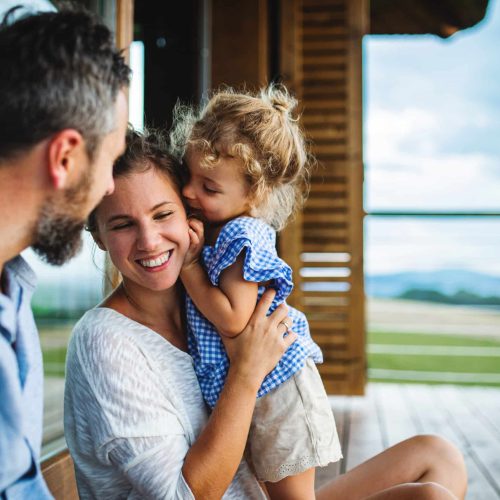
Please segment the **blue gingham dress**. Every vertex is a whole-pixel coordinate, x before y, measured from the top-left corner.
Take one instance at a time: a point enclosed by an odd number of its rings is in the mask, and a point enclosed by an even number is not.
[[[218,286],[221,272],[234,263],[241,252],[245,250],[243,274],[245,280],[259,283],[271,280],[276,293],[270,312],[283,302],[291,292],[293,287],[291,268],[277,255],[275,244],[276,239],[274,230],[261,220],[249,217],[239,217],[227,223],[222,229],[214,246],[205,246],[202,252],[203,262],[212,285]],[[187,295],[188,345],[204,398],[209,406],[213,408],[218,399],[228,372],[229,362],[220,337],[215,328],[200,312]],[[268,374],[258,392],[257,397],[265,395],[291,377],[303,367],[306,359],[310,356],[317,364],[323,361],[320,349],[312,340],[305,314],[289,306],[289,315],[293,320],[292,330],[298,335],[297,341],[289,347],[273,371]],[[259,286],[258,298],[266,288]]]

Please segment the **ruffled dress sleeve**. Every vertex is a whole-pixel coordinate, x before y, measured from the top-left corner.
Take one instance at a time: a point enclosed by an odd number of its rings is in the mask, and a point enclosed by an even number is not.
[[[277,255],[276,246],[276,238],[274,230],[268,225],[259,219],[248,217],[240,217],[227,223],[221,231],[214,246],[205,248],[203,254],[206,270],[212,285],[218,286],[222,271],[233,264],[241,253],[245,253],[243,269],[243,278],[249,282],[263,283],[271,281],[270,286],[274,287],[277,293],[274,302],[274,308],[286,299],[293,289],[292,274],[291,268]]]

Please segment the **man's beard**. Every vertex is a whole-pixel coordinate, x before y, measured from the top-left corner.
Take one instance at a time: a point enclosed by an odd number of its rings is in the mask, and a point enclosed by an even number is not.
[[[77,215],[86,204],[91,185],[92,175],[88,171],[78,185],[67,189],[57,198],[53,197],[46,200],[40,211],[35,230],[35,239],[32,248],[44,261],[50,264],[59,266],[65,263],[77,254],[82,246],[82,230],[85,224],[85,219],[82,220],[82,215]]]

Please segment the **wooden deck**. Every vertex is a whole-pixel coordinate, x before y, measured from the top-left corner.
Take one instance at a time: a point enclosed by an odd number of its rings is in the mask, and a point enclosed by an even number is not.
[[[338,474],[347,471],[371,456],[396,443],[415,434],[430,433],[444,436],[456,444],[464,453],[469,477],[468,500],[500,499],[500,389],[480,387],[472,387],[386,384],[372,383],[367,386],[367,394],[363,397],[332,396],[331,400],[343,449],[344,458],[340,463],[318,470],[316,483],[321,484]]]
[[[343,450],[344,459],[340,462],[318,470],[316,481],[320,484],[351,468],[384,449],[412,435],[426,433],[441,435],[451,440],[461,449],[465,456],[469,477],[468,500],[481,500],[500,499],[500,389],[481,387],[461,387],[448,385],[436,386],[427,385],[370,383],[367,387],[367,395],[362,397],[332,396],[331,401]],[[56,438],[62,434],[62,402],[63,380],[51,379],[46,386],[46,404],[45,427],[46,437]],[[60,439],[44,446],[45,456],[64,445],[64,440]]]

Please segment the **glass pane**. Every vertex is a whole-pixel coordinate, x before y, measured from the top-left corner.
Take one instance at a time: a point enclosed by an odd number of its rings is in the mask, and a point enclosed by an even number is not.
[[[366,244],[366,277],[369,377],[373,380],[500,385],[500,219],[419,219],[367,217],[365,228]]]
[[[497,87],[500,74],[500,60],[497,53],[500,42],[500,2],[490,0],[486,19],[474,28],[462,31],[445,40],[432,36],[365,36],[365,127],[366,207],[368,211],[389,209],[460,210],[500,210],[500,94]]]
[[[102,252],[95,250],[95,245],[87,232],[84,236],[84,248],[78,256],[62,267],[53,267],[44,263],[29,249],[22,254],[37,274],[38,285],[32,300],[32,306],[39,331],[43,357],[45,377],[44,386],[44,426],[42,452],[43,457],[65,445],[63,434],[63,398],[66,348],[72,328],[84,312],[102,300],[104,260]]]

